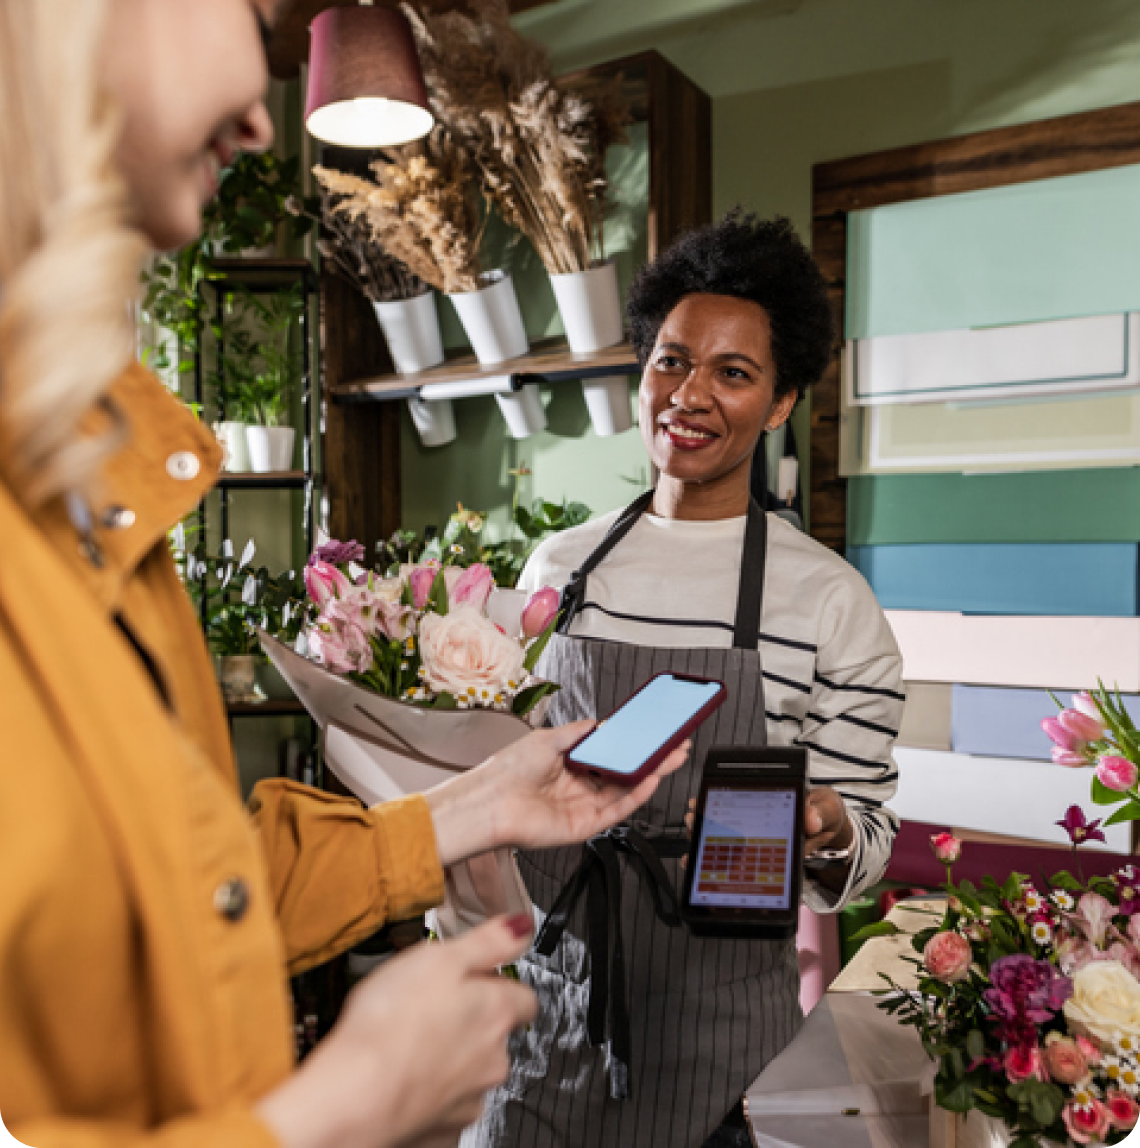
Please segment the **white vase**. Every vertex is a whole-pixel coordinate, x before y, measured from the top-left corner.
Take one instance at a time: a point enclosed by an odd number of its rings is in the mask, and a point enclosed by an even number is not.
[[[549,275],[571,351],[579,354],[592,352],[621,343],[623,338],[623,318],[615,264],[610,260],[580,272]]]
[[[633,426],[629,384],[626,376],[607,376],[602,378],[583,380],[581,386],[595,434],[601,438],[623,433]]]
[[[519,390],[505,393],[496,393],[495,397],[506,422],[509,435],[516,439],[524,439],[546,428],[546,416],[537,385],[524,385]]]
[[[503,271],[494,271],[481,277],[486,285],[473,292],[453,293],[449,295],[480,364],[487,366],[526,354],[529,346],[511,276]]]
[[[291,427],[279,427],[247,426],[246,435],[251,470],[256,473],[266,473],[288,471],[292,469],[295,434],[295,429]]]
[[[224,450],[224,470],[231,473],[243,473],[250,471],[250,462],[246,434],[246,424],[228,420],[215,424],[215,433]]]
[[[408,409],[422,444],[426,447],[436,447],[448,444],[456,439],[456,431],[453,408],[450,400],[429,401],[417,396],[407,399]]]
[[[402,374],[414,374],[444,362],[444,354],[434,293],[428,289],[422,294],[410,299],[374,303],[373,307],[384,336],[396,370]]]

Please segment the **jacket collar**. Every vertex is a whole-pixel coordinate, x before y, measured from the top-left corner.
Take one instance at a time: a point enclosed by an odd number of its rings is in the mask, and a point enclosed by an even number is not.
[[[197,506],[218,478],[222,454],[214,435],[151,372],[135,364],[114,385],[109,396],[128,425],[127,442],[104,467],[95,502],[79,510],[59,501],[35,516],[58,550],[109,613],[118,610],[124,587],[141,563],[174,526]],[[76,519],[88,518],[87,531],[80,531]]]

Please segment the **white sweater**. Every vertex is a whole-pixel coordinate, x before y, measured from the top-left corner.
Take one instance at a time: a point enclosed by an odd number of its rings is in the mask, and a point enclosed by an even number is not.
[[[804,901],[817,911],[834,911],[880,879],[889,859],[899,820],[885,805],[897,788],[897,772],[890,755],[902,715],[901,659],[892,632],[866,581],[845,560],[770,513],[760,639],[768,738],[775,745],[801,745],[809,751],[810,780],[833,787],[846,801],[855,830],[857,846],[847,886],[840,898],[809,882]],[[746,517],[707,522],[667,519],[645,514],[588,578],[584,605],[569,630],[574,635],[662,647],[729,647],[732,643]],[[616,511],[544,540],[529,560],[518,585],[528,591],[546,585],[561,589],[602,539],[620,513]]]

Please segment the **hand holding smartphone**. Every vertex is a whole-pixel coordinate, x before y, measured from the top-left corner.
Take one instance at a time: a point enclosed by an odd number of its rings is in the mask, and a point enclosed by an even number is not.
[[[728,691],[720,681],[664,672],[655,676],[616,711],[567,753],[567,768],[612,782],[633,786],[654,770],[672,750],[724,702]]]

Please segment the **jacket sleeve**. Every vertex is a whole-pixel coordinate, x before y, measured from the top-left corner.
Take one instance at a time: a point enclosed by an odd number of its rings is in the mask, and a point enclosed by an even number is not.
[[[36,1148],[201,1148],[205,1145],[215,1148],[279,1148],[279,1141],[250,1109],[235,1108],[231,1110],[170,1121],[146,1132],[122,1122],[58,1117],[54,1116],[15,1121],[5,1126],[17,1143]]]
[[[290,975],[295,975],[331,958],[374,933],[388,921],[411,918],[442,902],[444,879],[427,802],[418,794],[365,809],[357,800],[325,793],[290,781],[273,779],[257,784],[248,803],[267,861],[272,897],[285,942]]]

